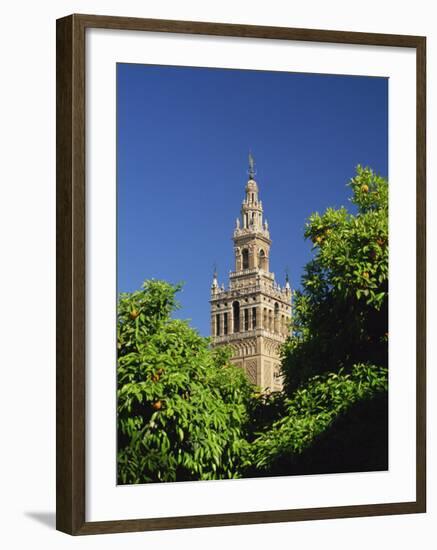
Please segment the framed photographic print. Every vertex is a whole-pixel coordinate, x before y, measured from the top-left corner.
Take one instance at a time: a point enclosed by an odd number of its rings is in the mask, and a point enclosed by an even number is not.
[[[73,15],[57,20],[57,529],[73,535],[426,512],[425,389],[425,286],[426,46],[425,37],[83,15]]]

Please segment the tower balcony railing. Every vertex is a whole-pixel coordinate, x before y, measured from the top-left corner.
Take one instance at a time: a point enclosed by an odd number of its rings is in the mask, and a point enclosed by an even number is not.
[[[222,300],[224,294],[230,298],[240,296],[252,295],[260,292],[273,299],[288,302],[291,294],[285,287],[278,287],[276,288],[268,284],[258,283],[257,284],[244,286],[241,287],[219,288],[211,293],[211,301]]]
[[[234,279],[236,277],[245,277],[249,275],[258,275],[258,273],[262,274],[262,276],[273,281],[275,277],[275,274],[269,271],[265,271],[259,267],[253,267],[249,269],[242,269],[239,271],[230,271],[229,273],[229,277],[230,279]]]
[[[238,271],[233,271],[229,272],[229,277],[232,278],[236,277],[254,275],[258,274],[259,270],[259,268],[255,267],[257,268],[249,268]],[[266,272],[263,274],[269,278],[273,278]]]
[[[234,231],[234,237],[238,237],[246,234],[251,235],[255,233],[264,237],[270,240],[270,235],[269,230],[264,228],[264,227],[251,226],[249,227],[244,227],[236,228]]]
[[[234,341],[261,336],[268,337],[283,343],[288,336],[288,332],[286,333],[281,332],[263,328],[257,328],[238,332],[230,332],[227,334],[223,334],[212,336],[211,339],[212,344],[215,345],[226,343],[230,343],[230,344]]]

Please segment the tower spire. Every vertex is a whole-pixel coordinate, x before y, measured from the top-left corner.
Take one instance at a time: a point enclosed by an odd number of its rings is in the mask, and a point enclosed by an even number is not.
[[[211,287],[211,288],[214,292],[218,287],[218,280],[217,267],[216,263],[214,263],[213,268],[213,279]]]
[[[251,151],[249,151],[248,160],[249,164],[248,173],[250,179],[254,179],[254,178],[256,174],[255,163],[254,158]]]
[[[285,282],[286,280],[285,288],[287,291],[291,290],[290,284],[289,281],[289,270],[288,265],[285,270]]]

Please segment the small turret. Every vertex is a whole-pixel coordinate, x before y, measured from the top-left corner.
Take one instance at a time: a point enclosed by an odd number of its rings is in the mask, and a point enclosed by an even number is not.
[[[289,281],[289,277],[288,270],[286,270],[285,277],[285,290],[289,293],[291,293],[291,287]]]
[[[217,272],[216,266],[214,266],[213,277],[212,283],[211,286],[211,292],[212,294],[216,294],[217,293],[219,288]]]

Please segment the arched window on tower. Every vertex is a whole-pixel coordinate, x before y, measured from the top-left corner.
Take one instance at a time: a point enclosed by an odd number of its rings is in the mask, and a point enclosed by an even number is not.
[[[267,259],[265,253],[263,249],[262,248],[259,252],[259,267],[263,270],[267,271]]]
[[[240,331],[240,305],[238,301],[234,301],[232,305],[233,311],[233,332],[236,333]]]
[[[248,249],[243,249],[242,254],[242,269],[248,269],[249,267],[249,253]]]
[[[249,330],[249,312],[248,308],[246,308],[243,310],[244,314],[244,330],[247,331]]]
[[[274,330],[276,333],[280,332],[280,328],[279,323],[280,322],[279,317],[279,304],[276,302],[274,306]]]

